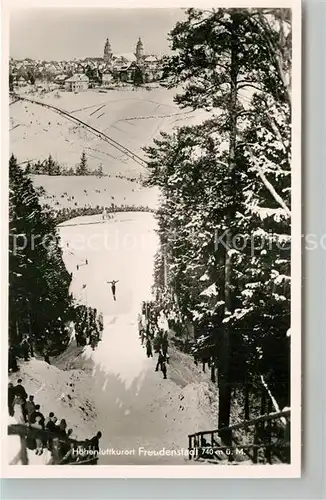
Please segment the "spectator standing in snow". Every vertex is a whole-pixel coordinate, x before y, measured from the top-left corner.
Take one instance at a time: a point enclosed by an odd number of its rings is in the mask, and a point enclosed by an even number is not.
[[[94,351],[96,346],[97,346],[97,337],[93,332],[90,337],[90,344],[93,351]]]
[[[167,368],[166,363],[164,360],[161,364],[161,370],[163,374],[163,378],[166,379],[167,379]]]
[[[18,424],[25,424],[24,407],[25,402],[22,398],[21,396],[16,395],[13,403],[14,407],[14,417],[15,417]]]
[[[59,426],[56,426],[56,432],[59,436],[66,437],[67,435],[66,428],[67,430],[67,424],[65,419],[62,419],[60,422]]]
[[[48,427],[48,424],[51,422],[53,425],[53,421],[54,413],[52,412],[50,412],[48,417],[45,420],[45,424],[44,422],[45,429],[50,430]],[[52,431],[53,433],[53,428]],[[51,428],[51,425],[50,426]]]
[[[57,429],[57,424],[56,426],[57,418],[52,411],[51,413],[50,411],[46,424],[46,429],[51,432],[55,433]]]
[[[160,370],[159,369],[160,367],[163,372],[162,368],[162,364],[165,363],[165,357],[163,355],[162,351],[160,350],[158,354],[158,358],[157,363],[155,370],[156,371]]]
[[[159,353],[161,351],[162,345],[162,340],[160,335],[156,335],[154,336],[153,345],[155,353]]]
[[[168,335],[166,331],[164,334],[163,332],[161,344],[162,346],[162,353],[165,358],[167,357],[168,347]]]
[[[25,336],[21,344],[21,349],[24,360],[25,361],[29,361],[29,345],[28,341],[26,337]]]
[[[102,436],[102,433],[99,431],[94,437],[90,439],[89,444],[89,450],[93,453],[90,456],[94,458],[94,462],[92,462],[94,465],[97,464],[99,449],[99,441]]]
[[[36,449],[35,454],[37,455],[41,455],[43,452],[43,441],[41,436],[36,435],[35,439],[36,445]],[[35,422],[31,424],[31,427],[38,430],[42,430],[43,428],[43,426],[41,422],[41,416],[39,415],[37,415],[35,419]]]
[[[92,439],[91,437],[90,444],[90,449],[98,453],[99,451],[99,441],[102,436],[102,433],[99,431]]]
[[[24,404],[27,398],[27,394],[25,389],[22,385],[22,379],[18,379],[17,384],[14,389],[15,391],[15,395],[20,397],[23,400]]]
[[[148,357],[153,357],[151,341],[148,337],[146,343],[146,349],[147,357],[150,358]]]
[[[67,424],[65,419],[61,419],[60,423],[56,428],[56,434],[58,435],[59,439],[62,438],[66,438],[67,436]],[[67,447],[67,443],[64,441],[59,441],[59,453],[61,457],[65,455],[68,451]]]
[[[35,410],[34,396],[32,395],[30,395],[28,400],[25,405],[25,410],[28,424],[29,423],[31,423],[31,417],[33,413]]]
[[[56,424],[55,426],[56,418],[53,412],[51,412],[50,411],[49,416],[46,420],[45,425],[45,429],[50,432],[53,433],[57,432],[56,431]],[[52,437],[49,437],[47,442],[47,446],[50,451],[52,450],[53,441]]]
[[[38,404],[34,406],[36,407],[35,408],[30,417],[30,421],[32,425],[33,424],[35,423],[37,418],[39,418],[39,422],[41,425],[43,429],[45,420],[44,416],[40,411],[40,405]]]
[[[146,337],[149,338],[153,338],[153,335],[150,321],[151,320],[147,319],[146,328]]]
[[[15,393],[15,389],[12,383],[9,383],[8,386],[8,411],[10,416],[13,416],[14,414],[14,405]]]

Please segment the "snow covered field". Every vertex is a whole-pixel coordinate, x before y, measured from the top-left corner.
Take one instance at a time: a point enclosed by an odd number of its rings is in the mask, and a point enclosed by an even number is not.
[[[175,91],[160,88],[149,91],[144,89],[134,90],[111,90],[104,93],[94,90],[78,93],[53,91],[42,96],[38,94],[25,96],[58,107],[65,110],[103,132],[135,153],[144,158],[143,147],[152,143],[153,138],[159,135],[160,130],[171,131],[174,126],[200,122],[203,116],[203,111],[191,112],[179,109],[173,102]],[[75,167],[79,162],[81,154],[85,150],[89,166],[92,170],[102,164],[104,172],[117,173],[134,176],[144,173],[144,168],[137,164],[120,152],[82,127],[53,111],[35,104],[21,101],[10,105],[10,151],[16,155],[19,161],[43,160],[51,153],[54,159],[63,165]]]

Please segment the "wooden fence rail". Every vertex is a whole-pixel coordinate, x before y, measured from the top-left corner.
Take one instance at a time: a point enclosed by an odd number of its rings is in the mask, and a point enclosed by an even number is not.
[[[31,438],[33,439],[38,438],[42,439],[43,442],[47,442],[51,440],[53,444],[51,452],[52,457],[50,464],[55,465],[60,465],[62,462],[62,457],[59,450],[60,448],[60,444],[64,443],[75,448],[86,446],[86,441],[78,441],[64,436],[60,436],[47,430],[36,429],[27,425],[21,424],[12,424],[8,426],[8,435],[16,435],[20,437],[20,451],[14,458],[11,463],[11,465],[15,465],[20,461],[22,465],[28,465],[28,451],[27,440]],[[97,457],[93,456],[84,460],[76,461],[70,461],[68,465],[91,465],[97,463]]]
[[[272,464],[275,457],[281,462],[290,463],[290,419],[291,409],[268,414],[253,419],[240,422],[231,426],[218,429],[197,432],[188,436],[189,444],[188,443],[189,459],[195,459],[203,458],[215,461],[221,460],[226,457],[231,461],[237,460],[237,456],[245,454],[254,463],[258,463],[259,455],[259,451],[262,451],[264,455],[263,459]],[[248,428],[253,427],[253,442],[242,446],[234,435],[234,431]],[[273,423],[278,421],[280,425],[273,427]]]

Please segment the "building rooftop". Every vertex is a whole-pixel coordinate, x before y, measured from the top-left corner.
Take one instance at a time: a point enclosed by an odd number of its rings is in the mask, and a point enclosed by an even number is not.
[[[89,79],[87,75],[83,74],[75,74],[70,78],[65,81],[68,82],[75,82],[80,81],[89,82]]]
[[[144,59],[147,62],[158,62],[158,58],[156,56],[152,55],[147,55],[149,56],[144,56],[143,60]]]
[[[136,61],[136,57],[135,54],[131,53],[118,53],[120,54],[115,54],[113,55],[113,59],[124,59],[130,62]]]

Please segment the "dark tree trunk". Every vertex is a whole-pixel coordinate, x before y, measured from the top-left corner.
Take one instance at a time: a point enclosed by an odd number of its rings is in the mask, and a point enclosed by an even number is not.
[[[263,389],[261,395],[261,407],[260,414],[263,415],[265,414],[266,410],[266,393],[265,389]]]
[[[237,130],[237,87],[238,65],[237,28],[236,13],[233,17],[233,24],[231,38],[230,92],[229,117],[230,121],[229,144],[229,202],[228,229],[226,232],[226,242],[224,277],[224,299],[225,303],[224,312],[224,319],[233,311],[232,297],[232,256],[229,251],[232,247],[232,237],[231,226],[233,222],[234,202],[233,204],[234,189],[233,182],[236,165],[235,161]],[[223,334],[221,358],[221,368],[219,371],[219,428],[230,426],[231,397],[230,356],[230,339],[231,333],[229,323],[223,323]],[[227,445],[230,445],[230,435],[226,432],[222,438]]]
[[[249,420],[250,418],[250,404],[249,400],[250,394],[250,388],[248,383],[246,381],[244,392],[245,392],[245,396],[244,409],[245,417],[244,415],[245,420]]]

